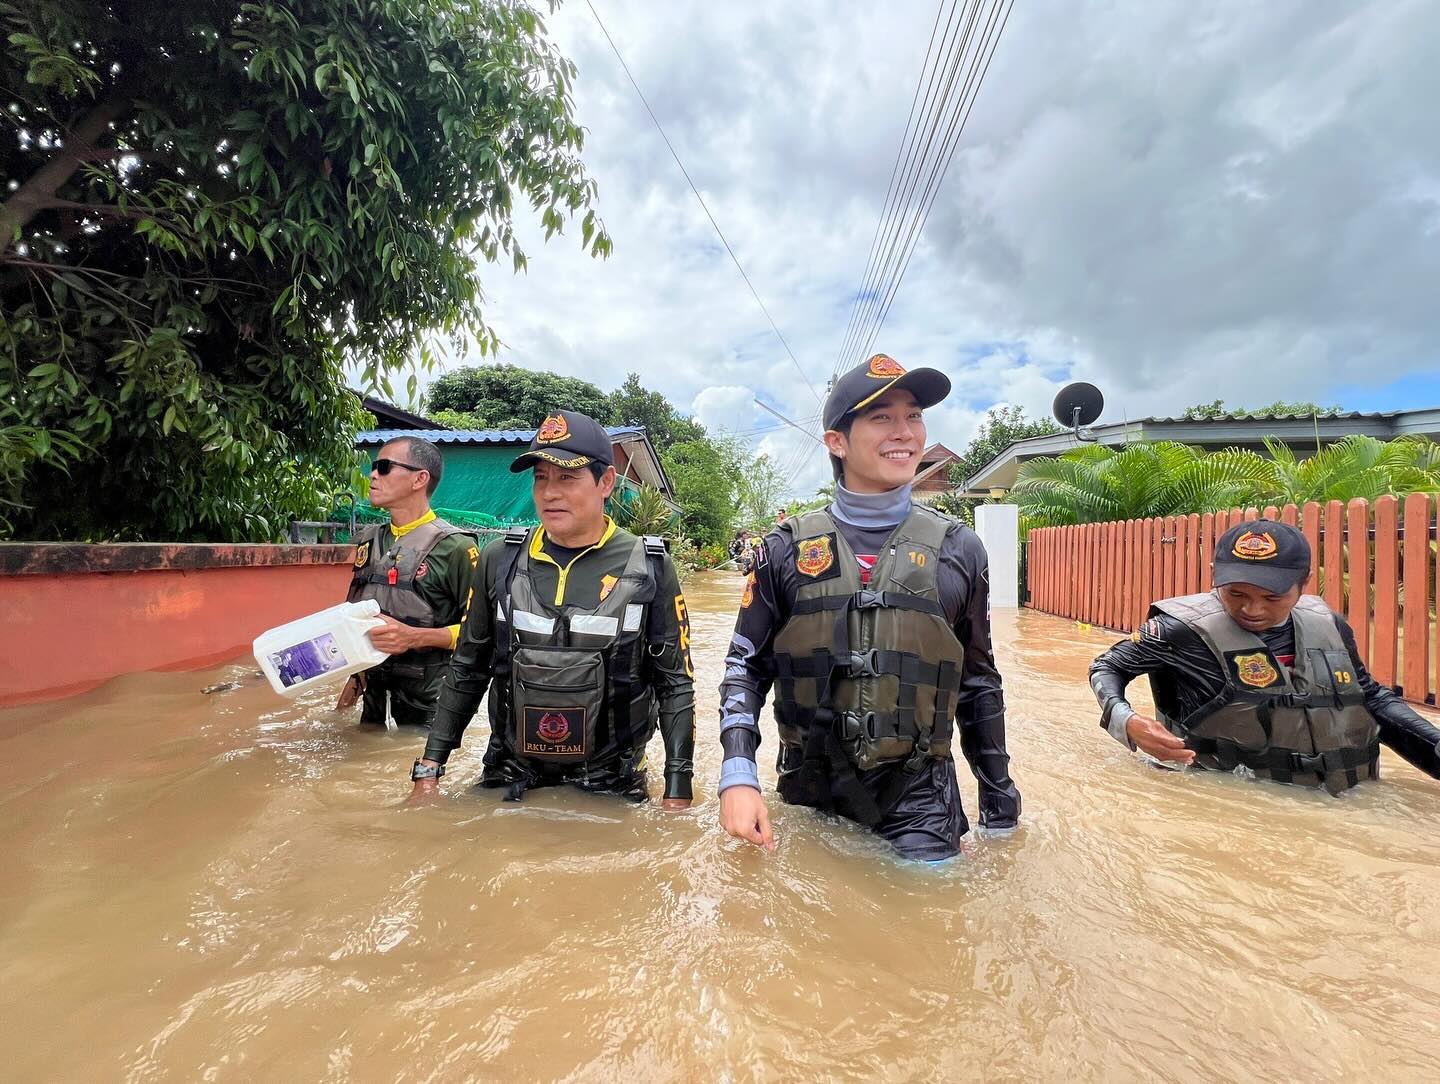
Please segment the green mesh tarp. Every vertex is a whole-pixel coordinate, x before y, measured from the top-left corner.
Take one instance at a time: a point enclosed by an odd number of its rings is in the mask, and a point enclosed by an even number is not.
[[[436,514],[454,525],[476,530],[484,541],[514,526],[538,523],[531,494],[531,475],[529,471],[513,473],[508,468],[523,446],[443,444],[444,470],[441,482],[431,502]],[[357,510],[357,523],[384,522],[389,517],[360,500]],[[623,479],[611,503],[612,511],[617,499],[628,502],[636,483]],[[336,509],[333,520],[348,522],[348,508]]]

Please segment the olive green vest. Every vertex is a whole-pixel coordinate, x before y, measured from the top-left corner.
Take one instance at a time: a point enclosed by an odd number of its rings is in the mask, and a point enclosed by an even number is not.
[[[438,518],[412,529],[405,536],[394,540],[388,552],[381,552],[381,538],[388,525],[373,525],[365,528],[357,538],[355,564],[347,599],[352,602],[373,599],[378,602],[382,613],[411,626],[423,628],[438,628],[442,624],[432,605],[417,589],[417,573],[438,543],[451,535],[468,533]],[[408,662],[441,661],[451,653],[437,647],[394,655],[390,661],[402,659]]]
[[[857,559],[827,511],[806,512],[779,528],[791,532],[800,584],[790,615],[775,637],[773,648],[779,694],[774,704],[782,743],[781,764],[797,767],[794,746],[817,744],[819,731],[833,732],[850,763],[861,770],[905,760],[913,770],[925,757],[948,758],[965,650],[945,617],[938,586],[939,551],[953,521],[925,507],[915,506],[878,553],[869,584],[862,587]]]
[[[1202,767],[1231,771],[1242,764],[1260,777],[1303,786],[1322,786],[1335,794],[1377,774],[1379,728],[1365,704],[1352,661],[1328,607],[1318,596],[1302,596],[1292,612],[1295,641],[1294,667],[1282,666],[1261,639],[1231,620],[1215,593],[1168,599],[1154,604],[1150,614],[1165,613],[1189,626],[1213,652],[1225,675],[1227,686],[1216,699],[1182,720],[1160,715],[1165,725],[1195,751]]]
[[[506,551],[497,571],[497,624],[494,662],[495,716],[504,728],[504,744],[517,759],[530,765],[576,765],[613,760],[616,754],[628,769],[642,755],[658,721],[658,710],[642,671],[648,611],[659,587],[659,563],[665,552],[663,539],[636,537],[620,578],[595,608],[549,602],[535,587],[530,556],[531,531],[516,531],[506,535]]]

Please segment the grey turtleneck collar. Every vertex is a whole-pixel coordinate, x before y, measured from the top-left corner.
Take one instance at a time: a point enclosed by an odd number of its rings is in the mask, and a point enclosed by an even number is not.
[[[912,487],[908,484],[889,491],[873,494],[862,494],[849,491],[837,480],[834,499],[830,507],[831,514],[846,523],[864,529],[892,528],[900,524],[910,513],[912,502]]]

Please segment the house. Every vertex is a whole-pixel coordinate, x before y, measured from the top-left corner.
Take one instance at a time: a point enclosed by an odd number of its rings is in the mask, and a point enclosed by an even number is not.
[[[361,395],[357,392],[364,408],[374,416],[381,427],[388,430],[448,430],[449,428],[436,421],[407,411],[372,396]]]
[[[471,430],[386,428],[357,433],[356,448],[371,454],[388,440],[408,436],[419,437],[438,445],[444,457],[445,469],[439,486],[431,504],[447,519],[498,526],[536,523],[537,519],[531,495],[530,474],[510,472],[511,461],[529,446],[536,430]],[[620,482],[617,493],[635,492],[645,485],[656,488],[674,509],[674,493],[657,454],[643,427],[608,427]]]
[[[1127,422],[1098,425],[1089,430],[1100,444],[1113,447],[1136,441],[1175,441],[1210,451],[1234,447],[1265,453],[1264,439],[1268,437],[1289,446],[1300,457],[1356,433],[1386,440],[1406,435],[1422,435],[1440,441],[1440,407],[1417,410],[1367,413],[1351,412],[1325,416],[1259,417],[1232,415],[1209,419],[1147,418]],[[968,495],[996,496],[1014,486],[1021,464],[1037,457],[1057,455],[1080,444],[1072,432],[1067,432],[1015,441],[965,482],[963,490]]]
[[[919,493],[934,492],[947,492],[953,490],[954,486],[949,477],[949,467],[959,460],[959,456],[941,443],[936,442],[927,447],[922,455],[918,470],[911,489]]]

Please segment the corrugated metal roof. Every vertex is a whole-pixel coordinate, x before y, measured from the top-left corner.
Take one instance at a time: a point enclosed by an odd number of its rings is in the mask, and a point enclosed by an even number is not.
[[[1250,414],[1240,413],[1201,418],[1187,418],[1183,416],[1159,417],[1145,417],[1131,420],[1129,424],[1207,422],[1252,422],[1294,420],[1310,420],[1313,415],[1306,413],[1282,414]],[[1352,411],[1335,413],[1322,412],[1318,416],[1320,420],[1390,419],[1413,411],[1368,412]]]
[[[355,439],[356,444],[383,444],[393,439],[404,437],[414,437],[438,444],[493,444],[498,445],[529,444],[538,430],[425,430],[403,429],[378,429],[358,432]],[[644,432],[643,427],[626,426],[622,427],[607,427],[606,432],[612,439],[628,435],[639,435]]]

